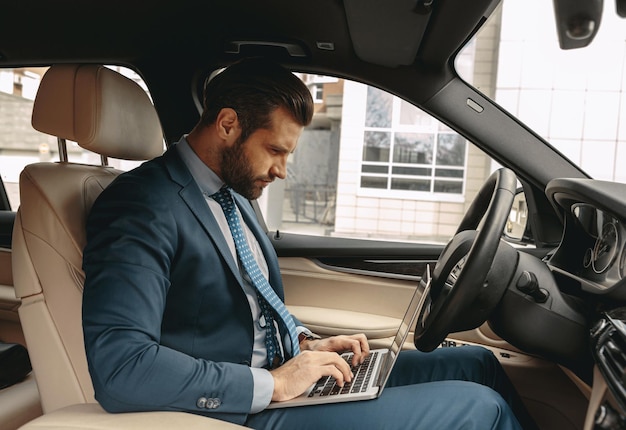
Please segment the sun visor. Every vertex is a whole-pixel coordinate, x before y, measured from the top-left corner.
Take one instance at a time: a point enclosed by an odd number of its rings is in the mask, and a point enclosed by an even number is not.
[[[350,34],[356,55],[362,60],[371,63],[392,67],[412,64],[415,60],[420,44],[431,14],[432,0],[397,0],[392,2],[377,0],[343,0]]]

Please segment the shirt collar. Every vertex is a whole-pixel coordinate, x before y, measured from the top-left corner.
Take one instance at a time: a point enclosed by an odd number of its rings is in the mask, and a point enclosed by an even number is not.
[[[211,195],[218,191],[225,183],[201,160],[190,146],[185,136],[184,135],[176,145],[176,147],[180,156],[203,193]]]

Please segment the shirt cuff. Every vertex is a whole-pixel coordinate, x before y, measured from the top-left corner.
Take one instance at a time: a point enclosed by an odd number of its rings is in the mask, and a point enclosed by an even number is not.
[[[320,339],[322,338],[318,335],[313,333],[308,329],[305,327],[301,326],[297,326],[297,330],[299,343],[300,343],[305,339]]]
[[[274,388],[274,382],[273,378],[268,370],[261,368],[250,368],[253,379],[253,397],[250,412],[252,414],[259,413],[267,407],[271,401]]]
[[[298,335],[301,335],[299,334],[304,333],[310,336],[315,336],[309,329],[303,326],[297,326],[296,329]]]

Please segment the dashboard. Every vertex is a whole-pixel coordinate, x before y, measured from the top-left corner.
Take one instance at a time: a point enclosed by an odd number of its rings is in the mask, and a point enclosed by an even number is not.
[[[588,331],[589,345],[598,374],[594,378],[589,411],[593,414],[593,429],[626,429],[626,309],[623,302],[626,298],[626,184],[580,179],[558,179],[551,181],[546,190],[548,196],[562,214],[565,226],[560,245],[547,262],[550,269],[578,282],[583,290],[591,295],[602,295],[603,306],[599,307]],[[585,303],[591,308],[593,303]]]
[[[551,269],[580,282],[582,290],[590,293],[604,294],[617,299],[626,299],[626,184],[580,179],[559,179],[551,182],[547,188],[547,192],[554,204],[558,206],[563,215],[565,227],[560,245],[551,257],[548,263]]]
[[[583,261],[583,268],[592,270],[591,276],[600,275],[607,273],[608,276],[610,270],[616,273],[619,278],[623,278],[624,268],[623,255],[618,269],[614,263],[619,254],[625,255],[621,245],[623,233],[621,224],[616,218],[602,211],[596,210],[590,207],[580,206],[574,207],[574,213],[582,224],[586,219],[581,215],[586,209],[590,208],[593,214],[593,218],[599,221],[589,226],[582,225],[590,228],[586,231],[596,239],[593,247],[587,248]]]

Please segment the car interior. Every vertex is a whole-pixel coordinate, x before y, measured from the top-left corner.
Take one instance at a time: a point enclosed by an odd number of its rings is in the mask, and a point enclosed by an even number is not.
[[[293,161],[294,169],[324,171],[339,160],[349,167],[334,173],[334,182],[322,197],[320,185],[302,182],[308,189],[296,195],[293,176],[284,185],[274,184],[253,206],[278,254],[288,310],[320,337],[365,332],[372,348],[388,347],[421,276],[429,266],[434,280],[427,312],[421,316],[405,348],[425,350],[480,345],[494,352],[541,429],[585,430],[626,427],[626,313],[626,184],[593,178],[557,148],[494,100],[485,86],[473,84],[459,74],[464,50],[478,35],[493,32],[504,7],[520,0],[401,0],[390,2],[362,0],[190,2],[148,5],[133,1],[86,2],[33,0],[2,5],[3,23],[0,27],[0,91],[3,71],[30,70],[24,76],[38,79],[31,101],[22,103],[29,131],[47,141],[33,145],[38,160],[17,169],[0,149],[0,231],[0,344],[26,346],[30,361],[0,352],[0,373],[24,372],[0,391],[0,429],[225,429],[242,427],[196,414],[163,411],[111,414],[98,406],[87,367],[81,326],[82,264],[86,217],[97,197],[128,165],[157,157],[190,131],[199,119],[204,80],[243,57],[269,57],[301,76],[325,78],[306,82],[313,92],[342,81],[344,101],[339,124],[332,95],[324,94],[325,111],[317,113]],[[366,116],[364,105],[384,100],[401,109],[416,108],[436,121],[437,133],[461,136],[463,159],[447,169],[427,199],[419,191],[398,203],[392,198],[369,208],[380,191],[383,145],[362,142],[382,136],[384,128]],[[603,1],[555,0],[550,22],[563,50],[586,49],[599,28]],[[313,146],[321,132],[341,138],[343,146],[324,149],[334,161],[312,157],[321,146]],[[408,191],[409,162],[390,181],[390,197]],[[10,204],[10,182],[2,169],[19,171],[19,206]],[[10,141],[23,134],[2,130],[11,119],[0,96],[0,131]],[[273,222],[286,206],[297,207],[292,224]],[[371,212],[378,214],[383,237],[370,236]],[[438,228],[418,237],[417,228],[435,218]],[[624,16],[626,2],[616,0],[614,10],[604,12]],[[351,134],[352,114],[366,126]],[[347,202],[366,202],[348,216]],[[357,144],[357,151],[345,150],[343,140]],[[29,89],[20,81],[22,96]],[[344,98],[352,91],[353,103]]]

